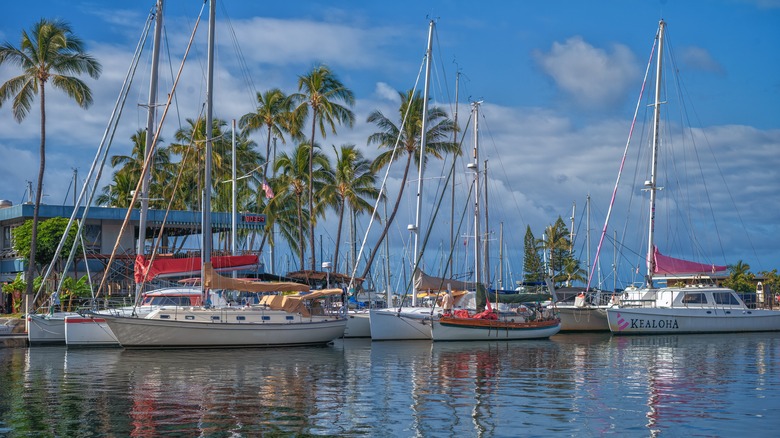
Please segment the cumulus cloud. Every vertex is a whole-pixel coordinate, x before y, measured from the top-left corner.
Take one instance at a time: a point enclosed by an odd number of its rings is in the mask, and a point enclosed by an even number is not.
[[[681,61],[691,68],[703,70],[720,74],[724,73],[724,69],[722,65],[715,60],[707,50],[699,47],[694,47],[685,47],[681,53]]]
[[[592,46],[577,35],[562,43],[554,42],[549,52],[534,52],[535,59],[544,72],[550,76],[561,90],[581,105],[591,107],[604,107],[620,101],[629,87],[634,85],[634,80],[640,72],[635,57],[625,45],[615,44],[609,51]]]

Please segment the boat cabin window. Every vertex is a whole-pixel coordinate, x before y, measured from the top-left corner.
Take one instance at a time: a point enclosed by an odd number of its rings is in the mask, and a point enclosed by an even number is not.
[[[190,296],[148,296],[143,300],[142,305],[169,306],[187,306],[191,305]]]
[[[686,293],[682,299],[682,303],[687,304],[706,304],[706,299],[705,294],[701,293]]]
[[[735,297],[733,293],[729,292],[714,292],[713,294],[716,304],[725,305],[740,305],[739,300]]]

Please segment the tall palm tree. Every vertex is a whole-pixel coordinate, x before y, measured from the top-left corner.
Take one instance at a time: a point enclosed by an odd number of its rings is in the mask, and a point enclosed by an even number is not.
[[[332,175],[328,158],[318,150],[312,154],[311,149],[309,143],[300,143],[292,153],[283,153],[278,156],[275,165],[275,170],[280,173],[275,184],[278,190],[276,195],[269,204],[270,209],[276,205],[285,203],[291,196],[296,206],[296,214],[298,222],[298,239],[288,240],[292,248],[297,249],[299,254],[300,268],[304,270],[305,230],[310,233],[310,229],[304,228],[304,220],[314,223],[316,216],[324,211],[324,203],[320,202],[314,209],[310,210],[304,206],[305,196],[309,190],[309,176],[308,169],[313,169],[312,180],[314,187],[312,191],[321,193],[325,187],[332,183]],[[309,159],[311,154],[314,158],[314,164],[310,166]]]
[[[298,77],[298,93],[291,94],[290,98],[296,105],[294,113],[294,122],[296,126],[301,126],[303,121],[311,112],[311,135],[309,139],[310,143],[316,145],[315,139],[316,127],[319,126],[322,137],[326,137],[326,125],[330,126],[332,133],[336,133],[335,124],[346,124],[351,127],[354,123],[354,113],[348,108],[354,106],[354,96],[351,90],[347,88],[326,65],[317,65],[309,73]],[[314,183],[313,175],[314,149],[309,149],[309,188],[308,199],[310,211],[314,211],[313,193]],[[309,242],[311,253],[311,269],[315,270],[316,263],[314,247],[314,222],[310,222]],[[343,102],[346,106],[339,103]]]
[[[376,157],[372,163],[372,170],[376,171],[405,155],[406,161],[399,191],[392,211],[386,222],[381,234],[369,257],[361,277],[366,278],[382,241],[386,236],[398,210],[401,201],[411,165],[413,161],[419,166],[419,154],[422,137],[423,107],[423,98],[420,93],[410,90],[405,93],[399,92],[401,102],[399,113],[402,124],[397,125],[378,110],[371,113],[368,117],[367,122],[376,124],[380,131],[371,135],[368,139],[368,144],[374,144],[389,149]],[[441,159],[446,153],[459,153],[459,145],[448,140],[456,126],[441,107],[428,107],[426,127],[426,156],[432,156]],[[402,152],[407,152],[393,155],[393,149],[397,141],[399,141]]]
[[[322,200],[337,210],[339,218],[333,260],[333,267],[338,270],[339,252],[345,210],[351,211],[350,217],[355,214],[372,210],[372,204],[366,199],[373,199],[379,196],[379,191],[376,187],[376,175],[371,169],[371,162],[365,158],[360,150],[356,149],[355,145],[341,145],[340,150],[333,146],[336,157],[333,184],[325,194]],[[350,239],[354,242],[355,237],[353,232]]]
[[[279,88],[274,88],[263,93],[257,92],[257,99],[258,105],[255,111],[246,114],[239,119],[239,127],[245,132],[249,133],[263,128],[267,128],[266,139],[266,163],[270,162],[272,138],[279,138],[284,145],[285,141],[284,133],[289,133],[297,137],[299,133],[292,121],[292,102]],[[267,164],[263,170],[263,178],[267,179]]]
[[[45,98],[46,83],[50,81],[52,86],[63,91],[81,107],[86,109],[92,104],[92,94],[90,88],[76,75],[87,74],[96,80],[101,74],[101,64],[85,51],[83,43],[73,32],[69,24],[60,20],[42,19],[33,25],[31,32],[22,31],[19,49],[6,42],[0,45],[0,65],[7,62],[21,68],[23,73],[6,81],[0,88],[0,106],[7,100],[13,98],[12,112],[16,121],[20,123],[30,111],[34,95],[40,94],[41,133],[40,152],[40,163],[34,207],[32,229],[31,250],[27,270],[27,278],[34,278],[38,220],[45,166],[46,123]],[[33,292],[33,282],[28,280],[26,293],[30,296]]]

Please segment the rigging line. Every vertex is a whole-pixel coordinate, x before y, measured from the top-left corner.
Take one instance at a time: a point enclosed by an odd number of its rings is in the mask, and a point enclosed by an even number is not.
[[[199,15],[187,46],[184,56],[180,65],[179,71],[170,93],[168,95],[168,99],[156,132],[151,145],[147,145],[150,151],[145,160],[143,168],[129,207],[122,225],[117,236],[117,239],[107,264],[99,287],[96,295],[99,295],[103,288],[107,279],[109,268],[116,256],[116,252],[121,242],[121,238],[128,224],[134,206],[140,192],[140,188],[142,181],[149,170],[151,163],[151,159],[154,154],[154,149],[158,141],[162,125],[167,115],[171,105],[172,97],[174,94],[191,47],[192,47],[203,10],[203,6]]]
[[[499,161],[499,167],[501,168],[505,181],[507,181],[507,186],[510,188],[509,192],[510,192],[518,215],[521,219],[522,223],[527,224],[522,211],[517,200],[516,191],[511,189],[508,183],[510,180],[508,173],[502,159],[497,161]],[[495,152],[500,158],[501,155],[497,148],[495,139],[490,128],[486,119],[482,111],[480,114],[488,132],[488,135],[491,140],[492,145]]]
[[[380,186],[379,192],[372,211],[370,220],[359,251],[357,259],[361,258],[369,233],[374,222],[374,218],[378,216],[378,211],[379,203],[385,190],[387,181],[392,164],[395,160],[396,153],[399,149],[405,125],[412,106],[411,104],[418,86],[427,58],[427,49],[426,54],[423,58],[410,97],[409,103],[405,114],[398,129],[398,133],[384,177]],[[358,264],[356,263],[351,273],[349,287],[353,287]],[[381,238],[377,243],[377,248],[382,242]],[[387,230],[387,223],[384,229]]]
[[[249,97],[251,106],[255,106],[255,97],[257,93],[257,89],[252,79],[248,65],[242,51],[231,19],[225,7],[225,2],[221,2],[220,7],[221,5],[222,12],[226,19],[232,44],[237,56],[239,67],[243,78],[251,92]]]
[[[94,181],[93,188],[89,195],[83,215],[83,220],[78,224],[77,235],[81,234],[86,217],[97,187],[107,155],[127,98],[129,94],[136,69],[140,61],[140,56],[148,36],[148,32],[154,16],[150,14],[137,45],[132,59],[110,117],[97,152],[86,178],[70,219],[56,250],[53,261],[59,257],[70,229],[78,211],[77,206],[81,204],[86,190],[95,170],[98,169],[98,173]],[[51,273],[55,263],[50,263],[44,275],[40,286],[33,300],[34,303],[43,292],[46,281]],[[103,156],[100,166],[96,166],[102,152]],[[62,279],[57,290],[59,291],[62,285]],[[108,136],[109,142],[105,143]]]
[[[586,286],[586,290],[589,290],[593,275],[595,274],[595,267],[599,257],[614,203],[626,158],[636,122],[637,114],[639,110],[647,79],[652,63],[653,55],[655,51],[658,39],[656,38],[652,47],[644,78],[636,106],[627,141],[625,147],[623,156],[620,163],[618,175],[614,187],[610,204],[602,231],[594,260],[594,264],[588,276],[588,280]]]
[[[164,43],[165,49],[166,47],[167,56],[171,78],[173,80],[175,77],[173,69],[172,58],[170,51],[170,46],[167,31],[167,26],[166,22],[163,22]],[[183,128],[182,127],[181,116],[181,112],[179,109],[178,100],[178,96],[174,96],[174,101],[175,111],[177,119],[177,124],[179,129]]]

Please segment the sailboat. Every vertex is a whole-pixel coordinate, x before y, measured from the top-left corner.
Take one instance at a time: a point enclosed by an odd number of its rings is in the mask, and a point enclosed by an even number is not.
[[[654,243],[654,215],[656,204],[656,192],[661,189],[657,186],[657,155],[660,141],[659,137],[661,80],[664,40],[665,22],[661,19],[656,39],[658,48],[656,74],[651,173],[650,178],[645,184],[645,188],[650,194],[650,211],[648,240],[646,286],[639,288],[629,288],[620,298],[618,304],[606,310],[609,327],[613,334],[621,335],[630,334],[697,333],[772,331],[780,331],[780,311],[749,308],[734,290],[710,285],[694,285],[686,287],[676,287],[654,288],[653,283],[654,275],[661,272],[667,273],[724,271],[727,267],[696,263],[666,256],[660,253]]]
[[[210,199],[211,183],[211,148],[212,142],[213,72],[216,0],[211,0],[209,20],[206,130],[207,134],[202,229],[203,235],[203,248],[201,278],[204,291],[219,289],[274,294],[264,297],[259,306],[225,307],[202,306],[187,308],[173,307],[156,309],[144,317],[111,315],[102,315],[121,345],[126,348],[249,347],[307,345],[324,344],[342,336],[347,322],[342,313],[331,311],[332,307],[328,301],[332,297],[341,298],[343,293],[340,289],[327,289],[309,293],[309,286],[296,283],[260,283],[220,276],[214,269],[211,257],[212,236]],[[276,293],[305,292],[303,295],[276,295]]]
[[[517,312],[499,312],[493,309],[488,298],[484,285],[480,281],[481,269],[480,264],[479,193],[478,186],[479,176],[478,133],[478,113],[480,102],[473,102],[474,135],[474,162],[467,166],[474,170],[475,178],[474,226],[475,252],[475,282],[477,290],[477,313],[472,313],[465,309],[442,313],[438,318],[431,320],[431,336],[434,341],[469,341],[502,340],[537,339],[547,338],[559,332],[561,327],[561,321],[549,309],[545,315],[537,312],[527,317]],[[484,299],[487,309],[483,310],[481,299]],[[536,297],[528,297],[530,301]]]
[[[413,291],[411,307],[390,307],[383,309],[370,309],[369,314],[370,331],[372,340],[431,340],[430,321],[432,317],[432,309],[424,307],[417,307],[416,286]],[[432,19],[429,24],[429,30],[426,54],[426,64],[423,100],[420,154],[420,165],[418,171],[417,210],[414,228],[415,246],[414,244],[415,262],[413,272],[414,277],[419,271],[419,260],[418,247],[423,178],[424,162],[424,156],[426,145],[426,131],[432,51],[433,34],[435,23]]]

